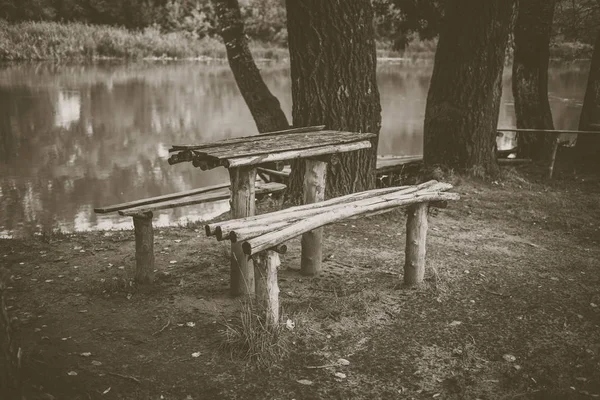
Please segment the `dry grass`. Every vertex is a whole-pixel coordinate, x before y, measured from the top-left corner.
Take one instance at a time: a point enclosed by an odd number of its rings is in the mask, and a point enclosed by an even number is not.
[[[260,368],[269,368],[276,365],[286,357],[290,352],[290,343],[288,338],[285,334],[284,325],[272,326],[267,324],[264,318],[258,310],[255,302],[249,300],[241,302],[241,309],[237,318],[223,322],[224,330],[222,331],[223,341],[222,345],[225,350],[229,351],[232,357],[237,357],[251,362]]]

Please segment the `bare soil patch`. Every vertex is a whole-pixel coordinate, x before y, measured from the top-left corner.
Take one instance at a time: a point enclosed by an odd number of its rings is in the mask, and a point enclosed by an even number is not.
[[[157,230],[155,238],[157,281],[152,287],[137,287],[129,281],[135,261],[132,231],[81,233],[23,240],[0,240],[0,265],[8,269],[12,278],[8,299],[11,314],[18,319],[18,333],[24,353],[27,398],[84,399],[255,399],[377,398],[454,399],[600,399],[600,180],[596,177],[538,182],[531,176],[508,173],[502,181],[486,182],[464,178],[455,186],[462,199],[430,215],[426,284],[414,291],[401,287],[401,271],[404,259],[405,215],[400,211],[325,227],[325,271],[320,278],[299,276],[299,239],[291,242],[279,273],[283,320],[291,319],[295,327],[282,333],[289,353],[269,368],[261,368],[231,352],[224,344],[225,325],[236,325],[242,306],[228,295],[229,266],[228,245],[205,237],[202,227],[182,227]]]

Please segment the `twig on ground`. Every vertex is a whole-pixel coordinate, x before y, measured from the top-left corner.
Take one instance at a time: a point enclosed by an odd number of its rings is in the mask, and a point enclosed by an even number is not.
[[[120,377],[124,379],[126,379],[131,380],[139,384],[141,384],[141,382],[138,378],[131,376],[119,374],[118,373],[108,372],[108,374],[113,376]]]
[[[153,333],[153,336],[155,336],[161,333],[169,326],[170,326],[171,323],[170,318],[168,321],[160,330]]]
[[[340,365],[338,364],[325,364],[327,365],[313,366],[307,366],[304,368],[311,369],[318,369],[334,367],[338,367]]]

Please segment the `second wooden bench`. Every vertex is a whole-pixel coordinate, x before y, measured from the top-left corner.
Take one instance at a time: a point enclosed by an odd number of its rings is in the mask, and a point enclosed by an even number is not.
[[[135,238],[135,254],[136,260],[135,281],[139,283],[147,283],[152,282],[154,274],[154,236],[152,222],[153,215],[155,211],[231,199],[230,184],[220,184],[181,192],[102,207],[95,208],[94,212],[102,214],[116,212],[123,216],[129,216],[133,218]],[[255,188],[255,192],[258,199],[262,196],[282,191],[287,187],[283,184],[273,182],[269,183],[257,182]]]

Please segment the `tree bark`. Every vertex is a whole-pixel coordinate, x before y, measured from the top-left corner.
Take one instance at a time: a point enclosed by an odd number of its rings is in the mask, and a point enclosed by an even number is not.
[[[549,46],[555,7],[555,0],[520,0],[514,34],[514,58],[512,72],[512,86],[515,103],[515,109],[517,124],[517,128],[532,129],[554,129],[551,110],[548,98],[548,80]],[[530,158],[537,161],[550,161],[558,134],[540,133],[517,133],[518,158]]]
[[[598,126],[591,126],[600,124],[600,30],[595,43],[594,49],[583,106],[581,113],[579,125],[579,130],[583,131],[590,130],[599,130]],[[575,150],[579,161],[584,168],[598,168],[600,165],[600,135],[588,134],[578,134]]]
[[[445,23],[440,35],[427,102],[424,127],[424,161],[427,166],[441,165],[462,170],[468,170],[477,175],[495,174],[498,169],[495,158],[495,141],[502,86],[502,75],[510,21],[515,0],[491,0],[483,2],[479,0],[456,0],[448,4]]]
[[[213,0],[220,29],[220,34],[225,44],[229,64],[241,93],[253,116],[259,132],[267,132],[287,129],[289,124],[277,98],[272,94],[261,77],[260,72],[253,59],[244,30],[239,4],[237,0]]]
[[[325,124],[330,129],[378,133],[381,125],[381,110],[379,93],[376,80],[376,53],[374,37],[373,12],[369,0],[339,1],[307,0],[286,0],[292,86],[293,120],[294,126]],[[375,188],[375,167],[378,141],[375,137],[372,141],[372,148],[334,156],[328,166],[326,196],[328,197]],[[292,199],[300,199],[303,185],[304,163],[300,161],[292,164],[289,193]]]

